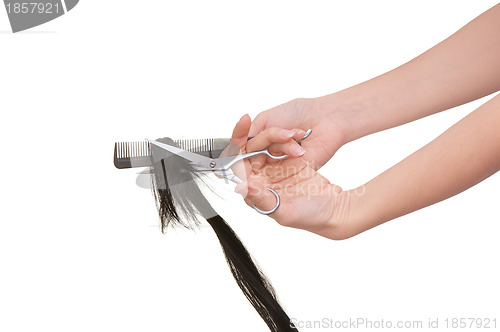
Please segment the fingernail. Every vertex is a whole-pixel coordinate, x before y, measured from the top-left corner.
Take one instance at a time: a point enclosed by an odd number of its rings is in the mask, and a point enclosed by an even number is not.
[[[285,138],[290,138],[294,136],[294,132],[290,130],[287,130],[284,129],[280,130],[280,131],[279,135]]]
[[[296,145],[292,147],[292,151],[295,155],[300,156],[304,155],[306,151],[300,146],[298,145]]]
[[[293,130],[293,136],[295,136],[297,134],[302,134],[303,137],[305,135],[305,131],[303,130]]]

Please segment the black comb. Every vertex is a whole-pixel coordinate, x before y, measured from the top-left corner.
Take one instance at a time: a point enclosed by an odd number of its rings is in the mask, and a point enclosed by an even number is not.
[[[141,141],[137,142],[116,142],[114,149],[114,164],[116,168],[120,169],[140,167],[147,167],[152,166],[151,151],[149,142],[145,141]],[[185,139],[174,141],[179,148],[186,150],[211,158],[218,158],[224,149],[230,144],[230,138],[219,138],[215,139]]]

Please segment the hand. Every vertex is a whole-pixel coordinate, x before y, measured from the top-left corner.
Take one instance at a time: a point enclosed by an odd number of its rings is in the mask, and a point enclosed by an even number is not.
[[[336,239],[346,238],[344,231],[347,221],[349,205],[347,201],[348,197],[340,187],[332,184],[312,168],[310,164],[305,158],[309,151],[305,152],[294,140],[301,139],[305,133],[302,129],[285,130],[278,128],[268,128],[247,142],[251,122],[250,117],[246,114],[238,123],[233,132],[231,143],[240,147],[241,154],[267,149],[273,155],[287,154],[288,158],[281,160],[275,160],[264,155],[257,156],[244,160],[244,173],[241,167],[234,169],[236,175],[245,181],[236,186],[235,191],[244,196],[246,203],[251,206],[255,205],[262,210],[269,210],[276,206],[276,197],[266,188],[270,188],[276,191],[280,197],[281,203],[278,209],[269,216],[283,226],[304,229],[329,238]]]
[[[308,152],[304,158],[310,162],[311,167],[317,170],[327,162],[345,142],[344,128],[341,124],[340,113],[328,111],[326,105],[328,105],[328,110],[332,108],[332,102],[325,103],[323,98],[309,99],[302,98],[296,99],[268,110],[261,113],[256,117],[251,125],[250,132],[250,137],[255,136],[266,129],[276,127],[290,129],[296,128],[309,129],[313,130],[311,137],[310,137],[301,144]]]

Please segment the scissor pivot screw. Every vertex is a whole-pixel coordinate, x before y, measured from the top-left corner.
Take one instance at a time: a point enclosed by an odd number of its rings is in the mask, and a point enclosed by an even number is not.
[[[217,165],[216,164],[214,161],[211,161],[209,164],[210,167],[213,168]]]

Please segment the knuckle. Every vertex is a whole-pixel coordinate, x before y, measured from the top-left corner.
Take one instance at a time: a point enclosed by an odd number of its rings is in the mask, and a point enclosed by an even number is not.
[[[270,127],[268,130],[269,136],[277,136],[279,133],[281,129],[282,128],[276,127]]]
[[[277,127],[269,127],[264,130],[255,137],[257,137],[261,140],[269,141],[278,134],[280,129]]]

